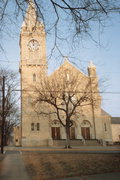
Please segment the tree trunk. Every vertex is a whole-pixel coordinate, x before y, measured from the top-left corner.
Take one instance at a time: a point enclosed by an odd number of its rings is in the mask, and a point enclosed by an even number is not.
[[[66,125],[66,143],[65,148],[71,148],[70,143],[70,127]]]

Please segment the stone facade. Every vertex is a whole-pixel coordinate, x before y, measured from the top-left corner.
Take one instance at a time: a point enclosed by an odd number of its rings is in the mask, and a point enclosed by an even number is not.
[[[13,140],[13,144],[16,146],[20,146],[21,144],[21,126],[15,126],[13,129],[14,139]]]
[[[31,104],[32,99],[35,94],[34,86],[37,82],[41,81],[46,77],[50,78],[57,77],[58,81],[60,81],[60,75],[65,73],[67,71],[68,73],[66,78],[70,79],[69,78],[69,73],[78,74],[78,81],[82,81],[82,86],[80,86],[80,90],[83,90],[86,83],[89,81],[91,82],[91,93],[97,101],[96,107],[92,104],[82,108],[83,113],[79,116],[74,116],[73,119],[74,124],[71,128],[71,139],[94,139],[106,141],[112,141],[110,116],[101,109],[101,97],[99,93],[98,86],[98,80],[96,72],[96,67],[91,63],[89,64],[88,69],[88,75],[86,75],[77,68],[71,64],[68,60],[65,60],[63,65],[59,67],[56,71],[49,76],[47,74],[46,46],[46,36],[43,24],[37,20],[37,18],[35,10],[34,3],[30,2],[25,19],[21,28],[20,37],[20,58],[21,56],[20,64],[21,86],[21,125],[22,129],[21,146],[50,146],[54,145],[54,139],[66,139],[65,129],[59,122],[55,116],[51,116],[39,115],[35,112],[35,110]],[[93,94],[93,91],[98,92]]]
[[[120,144],[120,117],[112,117],[111,119],[112,121],[111,126],[112,130],[112,134],[113,142],[116,143]]]

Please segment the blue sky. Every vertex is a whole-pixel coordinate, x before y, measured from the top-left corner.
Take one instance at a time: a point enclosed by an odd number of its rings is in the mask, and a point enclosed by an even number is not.
[[[93,61],[97,68],[97,71],[99,79],[105,79],[105,84],[104,82],[105,87],[101,87],[101,89],[104,93],[101,94],[103,98],[102,105],[103,109],[113,116],[119,116],[120,118],[120,22],[118,17],[116,17],[116,20],[113,19],[111,23],[104,29],[104,33],[101,34],[100,37],[101,46],[99,46],[89,39],[86,38],[83,42],[84,43],[80,43],[78,47],[74,50],[69,53],[67,49],[64,53],[68,58],[74,56],[74,54],[76,58],[74,63],[78,64],[79,68],[84,70],[87,68],[89,61]],[[19,45],[19,27],[17,27],[17,30],[13,37],[6,36],[5,34],[3,35],[2,42],[3,45],[5,50],[5,55],[4,53],[0,53],[0,62],[2,66],[13,69],[17,71],[19,70],[19,62],[20,58],[19,53],[20,52]],[[51,72],[55,70],[61,63],[62,62],[57,59],[57,60],[53,58],[49,63],[49,72]],[[47,56],[49,51],[51,44],[52,39],[48,38],[47,41]],[[94,29],[95,36],[96,38],[97,31],[98,30]],[[72,60],[71,58],[69,59]]]

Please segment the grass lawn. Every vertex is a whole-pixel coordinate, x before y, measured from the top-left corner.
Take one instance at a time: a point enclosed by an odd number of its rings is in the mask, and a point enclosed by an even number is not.
[[[31,152],[23,152],[22,157],[25,163],[28,173],[36,180],[44,180],[57,178],[68,177],[86,175],[91,174],[104,173],[111,172],[120,171],[120,155],[118,154],[69,154],[46,154]]]

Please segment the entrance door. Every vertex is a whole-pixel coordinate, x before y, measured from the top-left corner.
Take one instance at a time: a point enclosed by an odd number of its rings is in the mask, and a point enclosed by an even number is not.
[[[52,129],[52,138],[56,140],[60,139],[60,127],[52,127],[51,131]]]
[[[71,127],[70,130],[70,139],[75,139],[75,127]]]
[[[82,127],[81,129],[82,135],[84,139],[90,139],[90,128],[88,127]]]

